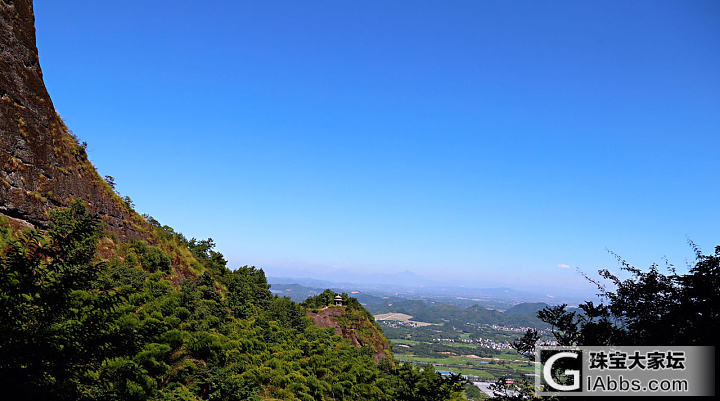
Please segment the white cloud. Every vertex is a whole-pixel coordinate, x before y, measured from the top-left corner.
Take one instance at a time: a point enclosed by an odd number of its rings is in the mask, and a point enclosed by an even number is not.
[[[558,264],[557,267],[560,268],[565,269],[569,269],[573,267],[567,264]]]

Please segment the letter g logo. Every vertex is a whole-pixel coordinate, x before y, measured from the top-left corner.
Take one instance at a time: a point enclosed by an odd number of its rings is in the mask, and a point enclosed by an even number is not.
[[[573,380],[572,384],[564,385],[556,382],[552,376],[553,365],[560,359],[567,358],[578,359],[579,354],[575,352],[558,352],[546,360],[543,369],[543,377],[546,383],[550,385],[555,391],[575,391],[580,389],[580,370],[566,369],[563,374],[572,376]]]

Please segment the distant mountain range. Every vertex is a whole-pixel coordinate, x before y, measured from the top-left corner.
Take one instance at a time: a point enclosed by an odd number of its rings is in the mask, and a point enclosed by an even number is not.
[[[375,295],[361,291],[349,289],[332,285],[328,285],[323,287],[309,287],[298,284],[281,284],[270,282],[271,286],[271,292],[277,295],[290,297],[291,301],[301,302],[308,298],[319,294],[327,288],[331,289],[339,293],[346,292],[351,296],[357,299],[364,307],[383,305],[388,302],[404,301],[404,298],[393,296],[383,296]]]
[[[455,322],[462,324],[469,322],[480,324],[494,324],[518,327],[522,326],[539,327],[546,327],[546,324],[537,319],[537,312],[551,304],[543,302],[521,302],[510,305],[503,309],[486,307],[487,304],[501,304],[502,302],[493,302],[490,294],[507,295],[509,290],[505,289],[487,289],[482,298],[465,298],[459,299],[448,297],[428,297],[421,299],[413,298],[413,294],[383,294],[378,290],[368,292],[357,287],[349,287],[320,280],[306,279],[301,281],[307,283],[322,284],[318,287],[312,287],[295,283],[286,284],[281,282],[295,280],[286,278],[270,278],[271,291],[277,295],[290,297],[294,302],[300,302],[329,288],[337,292],[346,292],[357,300],[374,315],[392,312],[403,313],[414,316],[412,320],[432,323]]]
[[[370,305],[377,301],[373,296],[382,300],[394,298],[409,300],[419,300],[454,305],[465,308],[474,305],[480,305],[486,308],[503,311],[521,303],[541,303],[550,305],[565,303],[572,306],[594,298],[573,294],[559,293],[555,295],[534,293],[529,291],[504,287],[475,288],[471,287],[433,284],[418,284],[430,281],[414,273],[407,271],[375,278],[376,282],[354,282],[349,275],[342,275],[347,280],[335,281],[325,276],[321,279],[305,277],[285,277],[269,276],[268,280],[276,294],[288,296],[294,300],[302,301],[309,296],[315,295],[328,288],[341,292],[349,292],[356,291],[355,297],[365,304]],[[419,283],[411,286],[412,282]]]
[[[293,277],[272,277],[280,283],[295,283],[312,286],[344,285],[345,286],[371,286],[379,288],[406,288],[427,287],[437,285],[436,281],[431,279],[407,270],[401,272],[389,273],[366,273],[344,269],[339,270],[330,270],[322,273],[322,279],[311,278],[307,276],[294,275]],[[314,276],[317,274],[309,273],[305,274]]]

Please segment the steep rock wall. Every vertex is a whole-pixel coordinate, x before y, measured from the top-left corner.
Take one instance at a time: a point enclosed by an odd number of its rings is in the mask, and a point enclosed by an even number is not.
[[[67,205],[74,197],[87,201],[90,210],[101,217],[110,231],[115,233],[121,238],[145,238],[148,224],[117,196],[98,174],[93,165],[88,161],[84,147],[73,137],[57,114],[43,81],[36,44],[32,0],[0,0],[0,213],[27,225],[43,228],[48,224],[47,210],[54,207]]]

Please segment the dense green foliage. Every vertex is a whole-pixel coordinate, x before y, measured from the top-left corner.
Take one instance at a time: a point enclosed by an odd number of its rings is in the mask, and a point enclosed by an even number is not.
[[[471,401],[476,401],[483,400],[489,398],[488,396],[472,383],[467,383],[464,390],[466,398]]]
[[[334,306],[336,293],[330,289],[326,289],[320,294],[308,298],[300,304],[304,307],[314,313],[324,308],[329,307],[343,312],[332,318],[337,322],[338,326],[346,330],[352,330],[353,335],[362,346],[369,348],[368,352],[379,355],[392,361],[392,353],[387,339],[384,335],[382,329],[371,314],[362,306],[356,298],[348,296],[346,293],[339,294],[342,299],[343,306]]]
[[[213,250],[213,241],[188,241],[190,250],[205,267],[205,274],[175,284],[169,280],[169,256],[159,247],[135,240],[117,247],[114,257],[101,263],[96,255],[97,240],[103,235],[99,221],[89,215],[81,202],[52,213],[53,226],[44,234],[33,230],[16,233],[0,221],[0,356],[0,388],[19,399],[100,400],[244,400],[261,399],[322,400],[443,400],[455,397],[463,390],[459,378],[443,379],[430,368],[422,369],[408,365],[376,364],[370,355],[329,330],[312,326],[299,305],[270,293],[263,271],[247,266],[230,272],[220,254]],[[166,240],[177,240],[169,230]]]
[[[439,357],[437,358],[447,357],[447,353],[453,353],[454,355],[458,355],[458,353],[473,354],[483,358],[496,358],[501,352],[497,350],[475,346],[465,346],[467,347],[452,346],[440,343],[416,342],[415,344],[407,345],[407,348],[403,347],[394,347],[393,350],[395,354],[408,354],[426,357]]]
[[[330,289],[326,289],[322,293],[308,298],[300,304],[307,309],[319,309],[328,306],[334,305],[334,300],[336,293]],[[356,298],[350,296],[346,293],[338,294],[342,297],[343,305],[347,311],[359,311],[363,316],[372,321],[374,321],[374,317],[364,308]]]
[[[622,269],[630,274],[629,278],[623,280],[605,268],[599,271],[600,276],[609,282],[610,288],[602,282],[588,278],[592,282],[596,284],[605,302],[597,305],[590,301],[580,305],[580,311],[567,310],[567,305],[547,307],[538,312],[538,317],[551,326],[554,337],[560,345],[637,345],[641,346],[674,345],[716,345],[720,326],[720,246],[715,247],[715,254],[705,255],[691,242],[696,255],[695,265],[685,274],[679,274],[672,265],[667,265],[667,274],[661,272],[658,266],[654,264],[646,271],[632,266],[626,261],[618,257]],[[536,331],[530,330],[521,338],[516,340],[512,346],[532,359],[538,335]],[[532,397],[533,393],[530,385],[523,385],[518,396]],[[498,382],[498,389],[503,389],[502,383]],[[505,399],[513,398],[505,394]]]
[[[548,307],[538,312],[538,318],[551,325],[555,339],[562,345],[715,345],[720,326],[720,246],[716,247],[714,255],[704,255],[693,245],[696,255],[696,263],[687,274],[678,274],[672,265],[668,266],[668,274],[662,273],[657,265],[653,265],[645,272],[618,258],[623,270],[629,272],[631,277],[623,280],[606,269],[599,270],[600,276],[609,281],[611,288],[593,279],[606,302],[596,305],[589,301],[579,306],[581,311],[568,311],[566,305]],[[532,339],[533,333],[528,333],[525,340]],[[525,347],[525,353],[531,348]],[[522,346],[522,340],[517,346]]]

